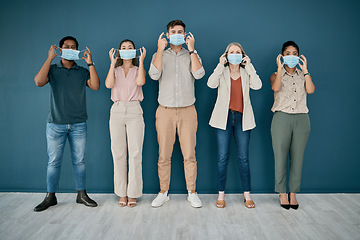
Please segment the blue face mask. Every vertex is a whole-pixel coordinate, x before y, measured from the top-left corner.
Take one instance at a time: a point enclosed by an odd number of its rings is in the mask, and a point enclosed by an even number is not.
[[[229,63],[230,63],[234,65],[238,65],[242,62],[243,56],[242,54],[228,54],[228,59]]]
[[[180,34],[173,34],[169,36],[170,38],[170,44],[172,44],[176,46],[177,46],[181,45],[185,43],[185,39],[184,35]]]
[[[287,55],[289,56],[285,56],[283,57],[284,61],[284,65],[285,64],[290,68],[294,68],[298,63],[299,65],[299,57],[297,56],[291,55]]]
[[[136,58],[136,49],[132,49],[130,50],[119,50],[120,56],[120,58],[124,60]]]
[[[79,55],[82,51],[70,49],[62,49],[62,52],[61,57],[67,60],[78,60],[80,59]]]

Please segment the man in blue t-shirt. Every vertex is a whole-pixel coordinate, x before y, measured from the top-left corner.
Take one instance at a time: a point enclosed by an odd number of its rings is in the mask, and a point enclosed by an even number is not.
[[[78,193],[76,202],[91,207],[96,207],[97,203],[88,197],[85,188],[85,164],[84,160],[86,140],[87,128],[86,122],[87,118],[86,103],[86,86],[93,90],[98,90],[100,86],[100,82],[93,62],[91,53],[88,47],[81,58],[78,48],[78,42],[74,37],[68,36],[61,39],[59,46],[62,60],[55,64],[50,64],[57,55],[54,51],[59,48],[55,45],[52,45],[49,50],[47,59],[42,67],[35,77],[35,82],[38,87],[42,87],[49,83],[50,85],[50,110],[48,116],[46,130],[48,159],[47,176],[47,194],[44,200],[39,205],[35,207],[34,211],[41,211],[45,210],[49,207],[57,204],[55,193],[58,189],[59,179],[63,153],[66,141],[68,138],[70,146],[75,180],[75,186]],[[89,67],[89,70],[77,65],[74,60],[84,59]]]

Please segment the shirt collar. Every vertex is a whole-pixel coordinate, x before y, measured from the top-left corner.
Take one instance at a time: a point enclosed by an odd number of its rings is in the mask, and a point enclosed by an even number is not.
[[[179,50],[178,55],[182,55],[189,52],[189,51],[185,49],[182,47],[180,51]],[[168,52],[176,55],[176,54],[173,49],[172,50],[170,46],[166,51],[168,51]]]
[[[65,68],[62,64],[62,60],[61,60],[55,65],[59,68]],[[79,67],[76,63],[75,61],[74,64],[72,68],[77,69],[79,69]]]
[[[291,74],[286,71],[285,67],[283,67],[282,70],[282,75],[283,77],[286,73],[287,74],[291,76]],[[296,72],[297,75],[299,75],[301,71],[297,68],[296,67],[294,74],[292,74],[293,76]]]

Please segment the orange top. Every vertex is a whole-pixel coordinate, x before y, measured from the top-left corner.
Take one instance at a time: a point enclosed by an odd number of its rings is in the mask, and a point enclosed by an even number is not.
[[[231,85],[230,100],[229,109],[243,113],[243,97],[242,86],[241,77],[237,78],[239,79],[233,80],[231,77]]]

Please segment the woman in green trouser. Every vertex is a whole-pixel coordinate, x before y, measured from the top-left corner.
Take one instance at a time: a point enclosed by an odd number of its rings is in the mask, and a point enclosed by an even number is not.
[[[299,56],[299,47],[294,41],[288,41],[283,44],[282,53],[278,55],[276,60],[278,68],[276,73],[273,73],[270,78],[272,90],[274,91],[274,103],[272,110],[274,113],[271,128],[272,142],[275,161],[275,191],[280,193],[280,205],[286,209],[297,209],[299,205],[296,198],[296,193],[300,191],[300,185],[304,151],[306,146],[310,131],[310,123],[306,101],[307,94],[311,94],[316,90],[307,67],[307,60],[304,55]],[[286,175],[287,157],[290,153],[289,191],[289,195],[286,194]]]

